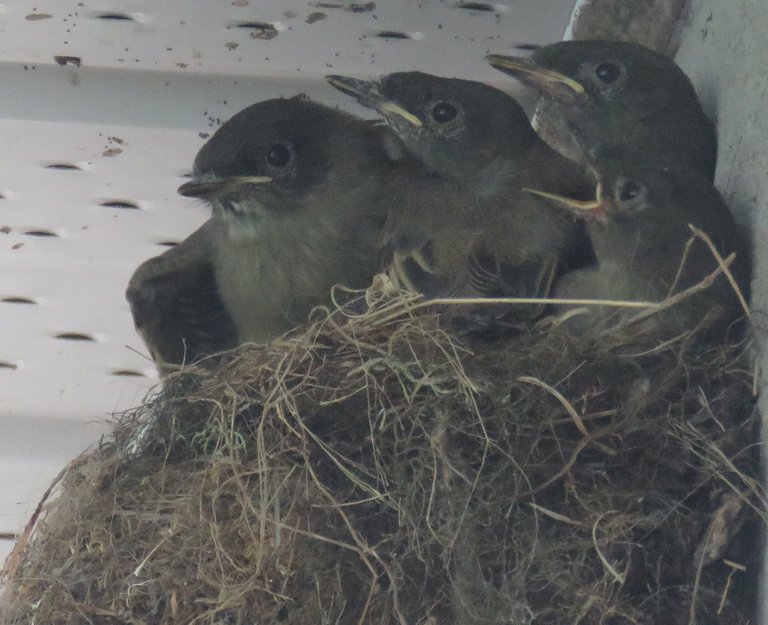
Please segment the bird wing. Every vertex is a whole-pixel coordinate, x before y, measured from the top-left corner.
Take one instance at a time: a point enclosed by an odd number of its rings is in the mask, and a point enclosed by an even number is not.
[[[482,297],[527,298],[546,298],[550,293],[555,279],[561,271],[559,255],[555,253],[527,257],[516,262],[501,259],[486,247],[481,237],[476,237],[470,242],[467,263],[467,271],[469,283],[473,291]],[[543,311],[544,305],[521,308],[527,317],[537,317]]]
[[[237,346],[237,333],[233,322],[219,294],[210,257],[210,241],[215,225],[209,221],[177,246],[141,264],[132,276],[126,293],[136,328],[159,366],[189,363],[209,354]]]
[[[437,261],[434,240],[420,233],[411,233],[397,237],[384,245],[380,253],[381,265],[384,270],[398,287],[422,293],[430,297],[447,296],[450,291],[450,280],[448,276],[441,272]]]

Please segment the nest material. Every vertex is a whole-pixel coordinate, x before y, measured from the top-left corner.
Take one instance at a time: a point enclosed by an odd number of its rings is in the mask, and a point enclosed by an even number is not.
[[[3,624],[55,625],[419,624],[642,624],[749,623],[754,599],[758,531],[768,518],[757,458],[758,426],[745,342],[703,346],[692,335],[651,347],[574,339],[550,323],[493,337],[454,330],[436,310],[406,297],[379,296],[358,316],[344,309],[325,314],[307,328],[267,346],[245,348],[221,364],[188,368],[168,378],[162,391],[118,422],[113,439],[77,459],[63,472],[58,497],[45,504],[36,525],[7,563]]]

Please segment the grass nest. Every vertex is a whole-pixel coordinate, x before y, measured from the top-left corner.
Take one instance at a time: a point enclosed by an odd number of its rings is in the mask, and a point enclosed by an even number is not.
[[[309,325],[266,346],[250,346],[170,375],[142,407],[119,417],[112,438],[74,460],[59,476],[6,564],[2,623],[50,625],[440,624],[743,624],[753,622],[760,535],[767,519],[765,494],[759,482],[758,425],[747,339],[714,344],[696,341],[696,333],[660,344],[574,338],[551,322],[494,333],[458,330],[441,305],[426,305],[414,295],[387,294],[374,286],[364,300],[317,314]]]

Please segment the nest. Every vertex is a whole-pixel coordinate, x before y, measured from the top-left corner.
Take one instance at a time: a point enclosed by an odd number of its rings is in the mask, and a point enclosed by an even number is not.
[[[2,623],[52,625],[421,624],[632,624],[747,623],[753,619],[759,536],[768,517],[765,494],[759,484],[758,427],[747,339],[704,345],[694,335],[656,345],[576,339],[551,323],[489,334],[456,329],[438,305],[427,306],[415,296],[387,295],[372,289],[361,313],[358,301],[318,315],[310,325],[267,346],[253,346],[173,374],[145,405],[119,418],[112,439],[73,461],[64,471],[7,563]]]

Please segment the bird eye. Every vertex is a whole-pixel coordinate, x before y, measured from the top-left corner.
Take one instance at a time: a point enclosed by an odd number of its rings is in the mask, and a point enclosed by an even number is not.
[[[457,115],[457,109],[452,104],[442,101],[437,103],[432,107],[431,114],[432,118],[437,122],[441,124],[452,121]]]
[[[618,199],[623,202],[628,202],[638,197],[642,193],[642,189],[639,184],[632,181],[626,181],[620,186],[618,194]]]
[[[610,84],[616,81],[621,76],[621,70],[619,66],[612,62],[602,62],[597,65],[594,70],[595,74],[600,81],[606,84]]]
[[[270,165],[279,168],[285,167],[291,161],[291,151],[287,146],[281,143],[279,143],[272,146],[267,153],[267,160]]]

